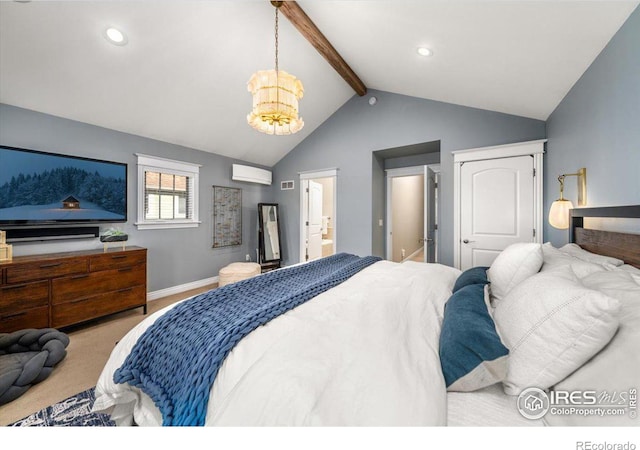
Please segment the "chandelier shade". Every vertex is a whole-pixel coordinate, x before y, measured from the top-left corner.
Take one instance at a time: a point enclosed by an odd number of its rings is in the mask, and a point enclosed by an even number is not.
[[[282,70],[262,70],[253,74],[248,83],[248,91],[253,95],[253,107],[247,118],[248,123],[255,129],[261,132],[272,135],[286,135],[298,132],[304,125],[304,120],[298,116],[298,102],[303,96],[304,92],[302,82],[292,75]]]
[[[278,53],[278,8],[282,5],[282,1],[271,1],[275,9],[275,70],[259,70],[251,76],[247,86],[253,98],[253,105],[252,110],[247,116],[248,124],[258,131],[271,135],[287,135],[295,133],[302,129],[304,125],[303,119],[298,116],[298,102],[303,96],[304,91],[302,82],[292,75],[283,70],[279,70]]]

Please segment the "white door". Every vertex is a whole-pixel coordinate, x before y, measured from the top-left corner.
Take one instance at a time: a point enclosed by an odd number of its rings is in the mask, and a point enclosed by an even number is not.
[[[534,178],[533,172],[534,162],[532,157],[528,155],[508,158],[464,162],[460,169],[460,260],[461,270],[477,266],[489,266],[500,252],[510,244],[518,242],[534,242],[535,217]]]
[[[306,256],[307,261],[311,261],[322,257],[322,221],[323,199],[323,189],[322,184],[309,180],[308,183],[308,221],[306,226],[307,232],[307,251]]]

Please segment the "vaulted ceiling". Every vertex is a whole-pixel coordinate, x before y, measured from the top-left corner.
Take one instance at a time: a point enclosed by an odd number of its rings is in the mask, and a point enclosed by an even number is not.
[[[276,163],[356,93],[282,14],[279,33],[279,66],[303,80],[305,93],[299,107],[306,127],[292,136],[267,136],[254,130],[245,122],[252,103],[246,84],[254,71],[274,68],[274,9],[268,0],[146,1],[0,1],[0,102],[269,166]],[[368,88],[545,120],[639,3],[627,1],[510,1],[300,0],[298,3]],[[116,26],[127,34],[128,45],[114,46],[102,36],[108,26]],[[432,48],[434,56],[422,57],[415,50],[421,46]]]

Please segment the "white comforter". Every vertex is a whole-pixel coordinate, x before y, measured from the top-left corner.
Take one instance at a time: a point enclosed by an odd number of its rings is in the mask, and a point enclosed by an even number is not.
[[[230,353],[221,367],[211,391],[206,421],[206,425],[274,426],[278,425],[371,426],[445,425],[447,419],[445,386],[438,355],[438,345],[444,305],[460,271],[443,265],[408,262],[401,264],[381,260],[348,280],[251,332]],[[148,396],[130,385],[113,383],[113,373],[122,364],[138,338],[168,307],[144,320],[117,344],[97,383],[94,411],[110,411],[117,424],[162,425],[161,414]],[[171,362],[167,360],[167,370],[171,370]]]

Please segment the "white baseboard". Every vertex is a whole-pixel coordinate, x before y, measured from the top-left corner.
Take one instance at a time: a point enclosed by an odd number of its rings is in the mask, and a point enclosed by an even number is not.
[[[180,285],[167,288],[147,293],[147,301],[151,301],[171,295],[179,294],[186,291],[203,287],[214,283],[218,283],[220,277],[216,276],[191,282]]]

